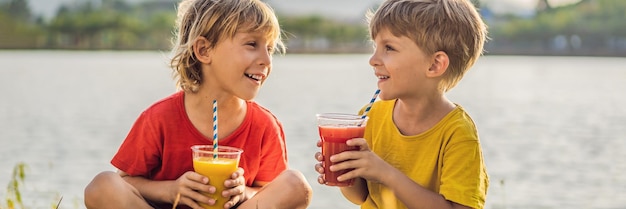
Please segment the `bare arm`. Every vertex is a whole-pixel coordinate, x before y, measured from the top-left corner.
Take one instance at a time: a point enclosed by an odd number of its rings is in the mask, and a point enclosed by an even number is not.
[[[258,181],[254,181],[252,187],[248,187],[247,185],[245,190],[244,197],[244,201],[252,198],[255,194],[259,192],[263,186],[267,185],[269,182]]]
[[[187,172],[176,180],[164,181],[153,181],[140,176],[131,176],[123,171],[118,170],[118,174],[127,182],[137,189],[144,198],[155,202],[172,203],[175,201],[180,192],[180,197],[179,204],[184,204],[194,208],[201,208],[197,203],[197,201],[208,202],[209,198],[197,192],[198,191],[208,191],[212,188],[214,192],[214,187],[208,186],[208,178],[194,172]]]
[[[344,197],[354,204],[360,205],[364,203],[365,202],[368,195],[368,191],[367,186],[365,179],[361,178],[355,178],[354,181],[354,185],[350,187],[340,187],[340,189]]]
[[[172,203],[179,197],[179,204],[183,204],[191,207],[195,209],[203,209],[198,204],[199,201],[207,204],[213,204],[213,200],[199,192],[215,193],[215,187],[209,185],[209,179],[195,172],[189,171],[184,174],[176,180],[164,181],[153,181],[140,176],[131,176],[121,170],[117,173],[127,182],[135,187],[143,197],[152,201],[157,202]],[[228,189],[222,192],[222,196],[230,196],[230,200],[226,203],[227,207],[231,207],[240,201],[244,201],[255,194],[260,187],[246,187],[243,175],[243,169],[239,168],[236,172],[232,174],[231,178],[224,183]]]
[[[168,190],[156,189],[157,188],[167,188],[172,187],[174,181],[152,181],[140,176],[131,176],[123,171],[118,170],[118,174],[127,182],[135,187],[144,198],[152,201],[161,202],[173,203],[174,199],[171,199],[171,195],[172,196]],[[174,198],[176,195],[174,193]]]
[[[364,203],[368,195],[368,191],[367,186],[365,179],[361,178],[355,178],[353,186],[347,187],[340,187],[340,190],[345,198],[356,205],[360,205]],[[323,157],[321,152],[317,152],[315,155],[315,159],[319,162],[315,166],[315,170],[320,174],[318,177],[318,183],[322,184],[326,184],[326,181],[324,177],[324,169],[322,165]],[[321,147],[322,146],[322,142],[318,141],[316,146]]]
[[[409,208],[415,209],[420,208],[439,208],[446,209],[444,208],[457,209],[468,209],[470,208],[447,200],[441,195],[424,188],[410,179],[410,178],[395,168],[387,172],[386,177],[382,178],[381,184],[391,188],[397,198]]]

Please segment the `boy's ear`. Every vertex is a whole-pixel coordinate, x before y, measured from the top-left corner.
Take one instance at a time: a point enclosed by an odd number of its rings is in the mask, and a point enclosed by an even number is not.
[[[211,57],[212,59],[211,52],[210,54],[212,48],[210,43],[205,37],[201,36],[194,41],[193,46],[192,46],[194,54],[197,60],[201,62],[206,64],[210,64],[211,62]]]
[[[438,77],[444,74],[446,71],[449,65],[449,59],[448,54],[442,51],[436,51],[432,57],[432,62],[431,66],[428,71],[428,76],[431,77]]]

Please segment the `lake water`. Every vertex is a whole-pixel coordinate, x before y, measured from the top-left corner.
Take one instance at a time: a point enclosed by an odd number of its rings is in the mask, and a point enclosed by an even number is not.
[[[591,209],[626,208],[626,58],[491,56],[480,58],[476,65],[449,95],[453,101],[464,106],[477,124],[491,181],[485,208],[587,208]],[[10,179],[12,168],[19,162],[27,163],[26,179],[21,188],[27,208],[50,208],[63,196],[59,209],[83,208],[83,188],[99,171],[115,169],[108,163],[140,112],[155,101],[174,92],[175,88],[167,62],[167,52],[79,52],[57,51],[0,51],[0,204],[4,208],[5,189]],[[314,114],[320,112],[355,112],[367,102],[376,88],[376,80],[368,63],[368,54],[350,55],[287,55],[274,57],[274,70],[256,100],[271,110],[283,122],[287,139],[290,166],[303,172],[314,189],[312,208],[359,208],[344,200],[338,189],[317,184],[313,167],[318,137]]]

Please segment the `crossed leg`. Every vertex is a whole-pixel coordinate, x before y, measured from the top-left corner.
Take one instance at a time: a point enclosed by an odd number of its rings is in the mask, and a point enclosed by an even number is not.
[[[250,199],[239,205],[237,209],[295,209],[306,208],[310,203],[312,195],[312,189],[301,172],[293,170],[285,170],[270,183],[266,185]],[[88,209],[118,209],[122,208],[143,209],[154,209],[140,194],[132,185],[128,183],[117,173],[110,171],[105,171],[95,176],[85,189],[85,204]]]
[[[120,175],[115,172],[109,171],[98,173],[94,178],[87,186],[84,191],[85,207],[92,209],[105,209],[126,208],[149,209],[154,209],[148,203],[140,194],[138,190],[130,184],[125,181]]]
[[[294,170],[286,170],[276,177],[273,181],[266,185],[256,194],[250,199],[242,203],[237,209],[300,209],[306,208],[310,203],[312,194],[312,190],[302,173]]]

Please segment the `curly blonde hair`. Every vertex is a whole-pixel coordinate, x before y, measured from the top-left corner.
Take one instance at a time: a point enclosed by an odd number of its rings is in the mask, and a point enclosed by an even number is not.
[[[278,21],[272,8],[268,5],[259,0],[182,0],[179,4],[178,9],[174,45],[172,51],[173,56],[170,63],[178,87],[185,91],[196,93],[203,82],[201,64],[197,60],[193,51],[193,43],[200,37],[205,37],[213,48],[218,42],[234,37],[237,32],[245,32],[260,31],[266,34],[269,40],[274,40],[275,48],[277,52],[281,53],[285,50]]]

